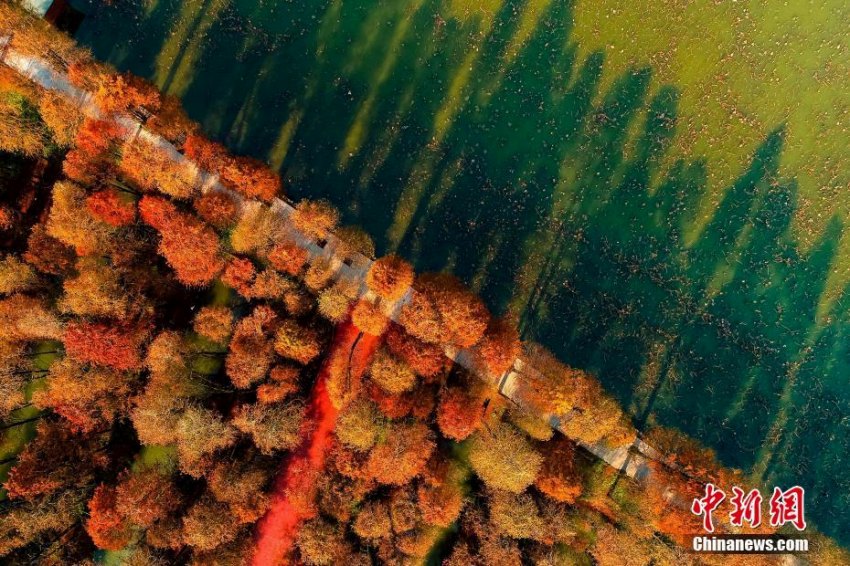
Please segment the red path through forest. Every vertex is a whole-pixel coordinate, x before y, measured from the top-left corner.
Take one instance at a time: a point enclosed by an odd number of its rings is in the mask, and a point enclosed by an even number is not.
[[[302,431],[303,441],[287,459],[275,481],[270,508],[257,525],[255,552],[253,558],[253,566],[277,566],[285,563],[286,557],[294,542],[301,521],[308,518],[292,501],[289,494],[306,494],[310,492],[317,475],[324,467],[326,454],[335,425],[337,411],[332,404],[327,391],[326,382],[329,376],[329,367],[334,355],[344,355],[347,360],[356,341],[356,351],[352,359],[352,375],[357,378],[365,369],[365,362],[369,360],[379,344],[379,338],[365,334],[357,341],[360,331],[350,321],[338,325],[332,345],[320,371],[311,395]]]

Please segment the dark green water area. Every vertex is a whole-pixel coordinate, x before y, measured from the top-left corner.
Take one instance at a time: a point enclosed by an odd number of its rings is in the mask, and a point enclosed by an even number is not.
[[[750,5],[719,12],[701,1],[674,13],[610,1],[516,0],[279,0],[156,0],[107,3],[74,1],[87,15],[76,37],[99,58],[143,76],[179,98],[208,134],[238,152],[265,158],[282,172],[290,198],[327,198],[342,209],[346,223],[359,224],[375,237],[379,253],[395,251],[412,260],[420,271],[450,270],[472,285],[496,312],[516,316],[525,338],[541,342],[569,364],[594,372],[631,413],[636,423],[677,427],[715,449],[723,463],[740,468],[765,486],[805,486],[808,518],[826,533],[850,544],[850,477],[846,472],[850,427],[850,296],[845,234],[846,176],[843,118],[850,103],[836,76],[847,58],[847,32],[837,36],[829,26],[838,2],[820,2],[804,11],[792,2],[781,15]],[[829,36],[820,43],[802,34],[810,17],[813,31]]]

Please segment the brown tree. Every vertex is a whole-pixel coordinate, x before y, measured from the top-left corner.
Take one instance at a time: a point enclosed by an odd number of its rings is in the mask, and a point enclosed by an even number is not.
[[[336,249],[336,253],[340,256],[348,258],[352,258],[357,254],[370,258],[374,256],[375,252],[375,245],[370,235],[360,227],[346,226],[336,230],[335,234],[338,241]]]
[[[21,498],[30,500],[66,489],[81,488],[91,484],[97,471],[105,467],[109,461],[108,455],[104,454],[102,448],[103,439],[98,435],[74,435],[68,426],[61,422],[39,421],[36,430],[36,437],[28,443],[10,472],[4,486],[10,498]]]
[[[116,497],[115,508],[121,516],[134,525],[146,528],[161,520],[178,510],[181,505],[182,497],[170,473],[164,467],[148,466],[142,466],[132,471],[127,470],[120,475],[116,490]]]
[[[64,293],[59,302],[59,307],[61,311],[82,316],[107,317],[118,319],[124,319],[132,313],[131,309],[140,308],[145,308],[140,297],[133,297],[121,283],[116,270],[95,258],[80,258],[77,262],[77,276],[65,280],[63,284]]]
[[[251,315],[241,320],[237,325],[230,343],[226,364],[227,375],[236,387],[245,388],[263,379],[271,366],[274,354],[271,334],[277,327],[279,323],[277,315],[267,306],[257,306]]]
[[[351,314],[352,322],[364,333],[374,336],[381,336],[387,328],[389,324],[389,320],[378,307],[366,300],[360,300],[355,304]]]
[[[547,445],[542,466],[534,485],[544,494],[554,500],[559,502],[573,504],[583,491],[582,479],[575,463],[575,445],[567,439],[560,436]]]
[[[290,302],[293,297],[299,293],[298,285],[291,279],[271,269],[265,269],[259,273],[248,291],[250,298],[256,299],[279,300],[284,300],[288,310],[294,314],[303,314],[303,312],[299,312],[298,300],[296,299],[294,308],[290,308]]]
[[[313,519],[302,526],[299,530],[296,543],[301,561],[310,566],[327,566],[340,563],[339,561],[348,551],[348,546],[344,538],[344,534],[339,527],[321,519]]]
[[[68,490],[44,497],[40,497],[33,501],[25,501],[10,507],[4,511],[3,519],[0,523],[0,556],[5,556],[34,542],[63,533],[69,532],[79,520],[85,509],[85,499],[83,490]]]
[[[318,335],[314,330],[302,326],[293,320],[285,320],[281,324],[275,336],[274,348],[279,355],[306,365],[317,357],[321,351],[321,343]]]
[[[223,422],[220,415],[213,411],[196,405],[190,405],[182,414],[176,424],[176,431],[177,449],[181,471],[190,475],[197,477],[201,475],[210,463],[208,458],[217,451],[231,446],[237,441],[237,433],[231,424]]]
[[[210,550],[235,539],[238,535],[240,526],[238,522],[234,520],[227,505],[216,500],[208,494],[202,497],[190,507],[183,519],[183,539],[186,544],[197,550]]]
[[[146,388],[143,394],[133,399],[134,406],[130,414],[132,422],[141,443],[145,445],[165,445],[177,443],[177,425],[186,407],[186,400],[177,395],[172,387],[151,381]]]
[[[230,241],[233,248],[237,253],[257,255],[264,258],[276,242],[283,239],[286,231],[283,217],[276,210],[257,202],[251,202],[244,206],[236,224],[231,232]]]
[[[73,248],[48,234],[42,224],[38,224],[32,230],[28,239],[27,250],[22,258],[40,272],[52,275],[66,276],[73,268],[75,259],[75,253]]]
[[[421,473],[435,448],[433,434],[426,425],[419,423],[397,423],[391,427],[384,442],[374,447],[370,453],[366,465],[372,477],[378,482],[383,484],[402,485],[408,482]]]
[[[369,288],[380,297],[389,301],[399,300],[407,290],[412,286],[415,274],[411,265],[398,256],[390,255],[374,261],[367,273],[366,282]]]
[[[332,322],[339,323],[346,319],[349,313],[351,300],[348,297],[338,285],[334,286],[324,290],[320,294],[318,302],[318,309],[320,314]]]
[[[70,146],[75,140],[77,132],[84,119],[81,109],[66,98],[64,94],[51,90],[44,90],[41,94],[38,101],[39,107],[39,113],[42,119],[51,132],[53,138],[59,146],[66,147]]]
[[[241,523],[252,523],[261,517],[269,507],[270,499],[264,490],[270,479],[271,469],[256,458],[256,453],[252,452],[233,460],[218,462],[208,476],[208,485],[210,492],[217,500],[228,504],[234,517]]]
[[[339,221],[339,213],[337,209],[327,201],[321,200],[316,201],[302,200],[297,205],[291,216],[292,223],[303,233],[310,238],[318,240],[326,237],[337,225]]]
[[[229,192],[221,191],[210,191],[193,200],[193,205],[199,216],[211,225],[217,228],[222,229],[230,227],[236,222],[239,209],[239,204],[235,198]]]
[[[424,480],[417,489],[417,503],[423,522],[442,528],[447,528],[458,519],[466,502],[464,491],[464,483],[467,474],[463,467],[453,462],[448,462],[436,455],[432,459],[424,476]]]
[[[132,537],[131,525],[117,508],[117,497],[115,488],[101,483],[95,490],[92,498],[89,502],[89,517],[86,523],[86,530],[94,543],[99,548],[105,550],[120,550],[128,544]]]
[[[19,292],[24,292],[31,291],[38,283],[38,278],[34,270],[28,264],[21,262],[15,255],[6,255],[0,262],[0,294],[7,295]]]
[[[355,519],[352,524],[352,531],[359,537],[368,543],[373,543],[379,539],[390,537],[392,534],[392,525],[389,511],[389,507],[386,501],[380,500],[369,501],[362,505]]]
[[[531,439],[545,442],[550,440],[554,436],[555,432],[550,421],[533,411],[530,411],[517,405],[510,405],[505,415],[509,421],[518,429],[525,433]]]
[[[317,293],[331,284],[336,276],[338,272],[336,264],[328,257],[321,256],[314,259],[309,265],[307,270],[303,276],[303,281],[306,287]]]
[[[471,437],[469,457],[470,463],[475,472],[488,487],[519,493],[533,483],[541,467],[543,458],[519,432],[509,424],[500,423],[490,430],[480,430]]]
[[[27,97],[29,87],[19,88],[24,85],[15,85],[10,92],[4,88],[0,93],[0,125],[4,134],[0,139],[0,150],[11,153],[16,153],[33,157],[43,156],[50,141],[50,133],[38,116],[33,101],[37,98],[34,93]],[[0,82],[0,87],[7,86]]]
[[[251,436],[255,445],[264,454],[269,455],[278,450],[286,450],[294,448],[300,441],[300,430],[305,408],[300,403],[288,403],[266,404],[259,403],[242,405],[237,409],[232,422],[234,426],[242,432]]]
[[[535,539],[545,531],[545,523],[534,500],[528,493],[516,494],[499,490],[488,490],[488,503],[490,520],[501,535],[516,539]]]
[[[129,396],[133,387],[133,381],[123,374],[108,368],[85,367],[68,358],[52,364],[45,382],[46,387],[33,393],[33,405],[43,409],[51,409],[66,420],[74,432],[90,432],[111,424],[113,420],[126,414],[129,409]]]
[[[43,58],[50,55],[66,64],[70,64],[85,57],[85,53],[79,48],[71,38],[64,34],[58,33],[46,20],[35,17],[22,6],[16,3],[5,3],[0,6],[0,24],[4,30],[11,32],[11,47],[18,52]]]
[[[193,164],[168,151],[164,148],[142,139],[135,139],[122,147],[119,169],[121,175],[132,184],[146,191],[158,191],[177,199],[187,199],[193,197],[197,191],[199,183],[198,171]]]
[[[114,228],[94,218],[86,205],[86,192],[79,186],[70,182],[61,181],[54,184],[50,213],[46,226],[49,235],[74,248],[78,255],[90,255],[109,249]]]
[[[352,402],[338,414],[335,431],[337,437],[343,444],[356,451],[368,451],[381,438],[387,429],[387,423],[373,403],[366,399],[360,398]]]
[[[36,340],[51,339],[57,340],[62,338],[64,330],[61,322],[53,311],[47,309],[43,301],[33,297],[16,294],[0,300],[0,340],[10,342],[23,342]]]
[[[228,340],[232,331],[234,319],[232,311],[228,308],[223,306],[207,306],[201,308],[195,316],[193,323],[193,328],[199,335],[203,336],[216,343],[225,344]]]
[[[412,390],[416,383],[416,374],[404,362],[399,360],[388,353],[386,349],[381,348],[374,357],[369,370],[371,380],[377,384],[388,393],[397,394]]]

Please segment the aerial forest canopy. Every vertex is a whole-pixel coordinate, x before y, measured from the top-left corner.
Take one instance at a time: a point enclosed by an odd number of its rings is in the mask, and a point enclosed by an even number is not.
[[[326,200],[289,201],[281,177],[256,158],[239,156],[206,136],[176,100],[144,80],[98,61],[48,24],[6,3],[0,5],[0,33],[8,36],[0,71],[0,474],[0,562],[11,564],[181,564],[206,565],[276,564],[681,564],[698,563],[682,546],[700,526],[689,505],[707,482],[744,485],[742,472],[719,465],[712,451],[671,428],[646,427],[639,442],[632,421],[592,375],[564,364],[538,344],[521,340],[515,319],[497,316],[457,278],[447,273],[417,273],[400,254],[375,258],[375,245],[364,229],[341,225],[342,214]],[[831,540],[811,532],[820,565],[849,559]],[[638,469],[613,465],[613,454],[635,447]],[[754,556],[746,564],[776,564],[775,558]],[[724,564],[722,557],[701,556],[699,564]]]

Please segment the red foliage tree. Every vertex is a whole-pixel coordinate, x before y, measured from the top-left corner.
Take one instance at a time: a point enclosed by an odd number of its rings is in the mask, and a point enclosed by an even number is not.
[[[160,232],[161,238],[159,251],[174,270],[179,281],[183,284],[191,287],[208,285],[224,267],[220,255],[220,242],[214,231],[200,220],[192,215],[178,211],[175,206],[162,198],[145,195],[138,204],[142,219]]]
[[[135,220],[136,213],[134,204],[123,201],[115,189],[106,189],[94,193],[87,197],[86,202],[86,207],[92,215],[104,222],[113,226],[118,227],[132,224]]]
[[[219,191],[212,191],[204,194],[200,197],[195,199],[194,204],[195,209],[201,218],[216,228],[225,228],[230,226],[236,222],[238,210],[238,204],[234,197],[227,192]]]
[[[73,322],[68,324],[65,332],[64,341],[67,355],[73,359],[81,362],[107,366],[120,370],[137,370],[142,368],[141,348],[150,331],[146,325],[116,324],[112,325],[100,322]]]
[[[437,423],[441,433],[448,438],[458,441],[462,441],[468,437],[481,426],[483,415],[483,404],[481,400],[470,394],[461,387],[452,387],[444,390],[441,394],[437,412]]]
[[[142,220],[157,230],[162,230],[166,228],[171,218],[178,214],[176,206],[167,199],[145,195],[139,202],[139,212]]]
[[[213,173],[220,173],[222,165],[232,158],[227,149],[221,144],[214,142],[199,134],[194,133],[188,136],[184,144],[184,149],[185,155],[194,161],[198,166],[207,171]]]
[[[237,257],[232,259],[227,265],[221,277],[222,282],[234,289],[244,297],[251,299],[251,290],[252,284],[256,276],[256,270],[252,262],[245,258],[241,258]]]
[[[432,378],[440,374],[449,362],[440,346],[422,341],[410,335],[400,326],[393,323],[386,335],[386,341],[389,348],[394,354],[403,360],[419,375],[426,378]]]
[[[275,245],[268,254],[268,259],[271,265],[276,269],[294,276],[298,276],[301,272],[309,257],[308,251],[290,242],[286,242]]]
[[[98,548],[106,550],[120,550],[129,543],[132,535],[131,526],[117,509],[117,495],[114,487],[102,484],[95,489],[92,499],[89,502],[89,518],[86,523],[85,528],[94,543]]]
[[[379,408],[383,414],[392,419],[400,419],[411,414],[414,406],[414,400],[408,395],[398,395],[389,393],[385,391],[377,384],[370,382],[367,390],[369,397]]]
[[[68,177],[83,184],[92,184],[113,175],[115,170],[118,146],[124,134],[123,130],[113,121],[88,118],[83,121],[78,131],[75,142],[75,146],[66,156],[63,166],[63,170]]]
[[[247,157],[235,157],[225,161],[220,170],[220,174],[223,182],[248,198],[255,198],[268,203],[272,201],[278,194],[281,188],[281,179],[277,174],[270,170],[266,164],[256,159]]]
[[[501,319],[492,319],[482,340],[477,346],[477,352],[485,366],[492,374],[500,375],[511,367],[521,350],[521,345],[518,332],[513,325]]]

